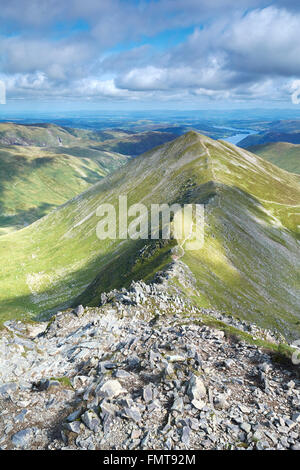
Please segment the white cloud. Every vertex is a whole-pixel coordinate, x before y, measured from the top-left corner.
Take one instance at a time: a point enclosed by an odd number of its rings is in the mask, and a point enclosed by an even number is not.
[[[0,38],[1,68],[4,73],[33,73],[36,71],[42,71],[47,74],[50,78],[57,80],[63,80],[71,76],[76,76],[86,73],[87,65],[93,59],[95,52],[92,45],[87,42],[76,42],[74,43],[66,41],[53,42],[44,40],[26,39],[18,36],[10,38]]]
[[[230,63],[235,67],[241,69],[243,68],[256,73],[269,73],[281,75],[287,75],[295,73],[300,74],[300,51],[299,34],[300,14],[292,14],[286,10],[270,7],[265,9],[252,11],[247,15],[233,23],[232,27],[227,29],[222,36],[218,36],[218,46],[224,48],[230,57]]]
[[[4,5],[1,12],[4,28],[8,28],[11,22],[16,22],[18,35],[0,37],[0,63],[10,97],[26,94],[38,97],[44,95],[129,100],[162,100],[207,99],[220,100],[287,99],[287,93],[293,93],[294,102],[298,101],[298,88],[287,92],[286,85],[291,80],[296,83],[300,73],[299,2],[290,0],[285,3],[293,12],[285,8],[273,7],[260,8],[270,2],[261,0],[240,0],[237,7],[237,0],[171,0],[149,1],[95,0],[70,0],[66,2],[55,0],[28,0],[28,8],[24,8],[24,0],[12,0]],[[182,43],[174,47],[156,48],[149,39],[149,45],[134,44],[131,49],[115,53],[110,52],[111,47],[123,41],[137,41],[142,35],[151,37],[160,32],[180,25],[180,27],[196,25],[193,33]],[[59,39],[51,37],[56,31],[53,26],[58,21],[73,25],[79,19],[88,21],[89,29],[85,32],[70,29],[70,36]],[[279,0],[275,4],[283,6],[284,2]]]
[[[121,98],[128,98],[131,94],[125,90],[122,90],[116,87],[113,79],[105,80],[101,80],[94,78],[87,78],[74,83],[72,90],[72,95],[91,97],[98,97]]]
[[[300,104],[300,80],[293,80],[290,86],[291,97],[292,103],[296,105]]]

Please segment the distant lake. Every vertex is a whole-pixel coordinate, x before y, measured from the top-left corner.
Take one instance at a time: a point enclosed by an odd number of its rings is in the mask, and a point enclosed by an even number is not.
[[[247,129],[239,129],[228,127],[218,126],[214,126],[220,129],[235,131],[236,131],[236,134],[233,135],[222,139],[224,140],[231,143],[236,145],[237,144],[243,139],[249,135],[255,134],[258,132],[253,130]]]

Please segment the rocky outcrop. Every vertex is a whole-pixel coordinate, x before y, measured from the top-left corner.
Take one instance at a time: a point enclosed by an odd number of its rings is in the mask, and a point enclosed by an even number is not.
[[[103,306],[96,308],[78,308],[57,314],[48,324],[29,325],[18,322],[8,322],[0,337],[0,449],[257,449],[299,449],[300,415],[300,383],[293,368],[275,363],[270,354],[256,345],[250,345],[237,337],[204,323],[208,316],[228,326],[232,323],[242,332],[249,331],[256,338],[271,334],[245,323],[224,316],[218,312],[196,308],[177,292],[168,291],[166,279],[171,276],[172,268],[167,275],[160,274],[160,282],[147,285],[141,282],[133,283],[129,291],[114,291],[103,297]]]

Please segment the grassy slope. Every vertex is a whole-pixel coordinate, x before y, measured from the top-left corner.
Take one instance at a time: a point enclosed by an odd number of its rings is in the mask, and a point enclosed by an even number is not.
[[[86,189],[111,171],[127,161],[126,157],[106,152],[99,152],[91,158],[87,156],[85,150],[81,149],[82,157],[78,158],[67,154],[57,154],[53,151],[46,151],[38,147],[2,146],[0,150],[0,207],[1,211],[0,218],[0,234],[21,228],[33,222],[46,214],[51,210],[65,202]]]
[[[128,194],[129,204],[142,201],[146,204],[164,202],[206,202],[206,237],[204,249],[186,252],[182,259],[191,269],[197,279],[197,303],[204,306],[212,306],[256,321],[265,326],[274,326],[289,335],[300,333],[299,279],[299,211],[300,189],[298,178],[247,152],[225,142],[218,142],[191,132],[132,161],[79,196],[30,226],[20,231],[0,238],[1,271],[0,296],[2,317],[35,317],[42,312],[54,310],[63,305],[68,305],[82,292],[81,300],[89,304],[97,303],[103,290],[129,284],[132,278],[149,278],[173,259],[170,250],[175,240],[161,247],[150,242],[140,241],[99,241],[94,230],[99,219],[94,215],[97,207],[102,201],[116,203],[119,194]],[[140,251],[146,245],[145,253]]]
[[[107,138],[104,142],[99,145],[95,146],[95,150],[97,148],[118,152],[125,155],[137,156],[159,145],[161,145],[169,141],[174,140],[176,136],[169,132],[164,132],[150,131],[140,132],[136,134],[128,134],[121,132],[111,131],[111,138]],[[103,136],[104,132],[99,134]]]
[[[238,143],[240,147],[249,149],[251,147],[264,144],[276,142],[287,142],[295,144],[300,144],[300,132],[299,130],[291,132],[278,131],[274,130],[275,131],[268,131],[257,134],[250,135],[245,138]]]
[[[156,146],[172,140],[176,137],[173,133],[169,132],[148,131],[136,133],[117,129],[109,129],[102,131],[79,129],[58,126],[54,124],[40,124],[24,125],[12,123],[0,123],[0,144],[5,145],[39,146],[54,149],[58,147],[65,149],[88,148],[94,149],[96,151],[106,151],[125,155],[134,156],[145,152]]]
[[[46,214],[54,208],[62,204],[83,191],[113,170],[127,162],[128,157],[115,152],[92,148],[97,142],[88,139],[94,135],[88,131],[62,128],[54,125],[45,125],[26,126],[10,124],[0,124],[0,155],[0,235],[23,227],[33,222]]]
[[[17,230],[35,221],[48,213],[54,208],[62,204],[83,191],[109,173],[127,162],[128,158],[174,138],[174,134],[157,132],[143,132],[138,134],[119,130],[93,131],[81,129],[75,129],[48,124],[23,125],[12,123],[0,123],[0,235]]]
[[[89,131],[79,130],[74,130],[57,126],[53,124],[46,124],[24,125],[12,123],[0,123],[0,144],[7,145],[32,145],[44,147],[74,144],[84,138],[88,139],[91,134]]]
[[[295,173],[300,174],[300,145],[297,145],[286,142],[276,142],[267,144],[259,145],[248,148],[249,151],[258,155],[268,161],[287,171]]]

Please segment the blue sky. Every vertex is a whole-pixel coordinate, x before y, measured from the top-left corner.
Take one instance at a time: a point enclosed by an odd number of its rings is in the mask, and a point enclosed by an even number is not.
[[[300,93],[300,2],[291,0],[153,0],[11,0],[1,6],[0,29],[0,79],[5,83],[7,92],[7,107],[17,108],[36,107],[44,105],[59,109],[65,106],[101,107],[107,109],[195,109],[229,107],[294,107],[298,105]]]

